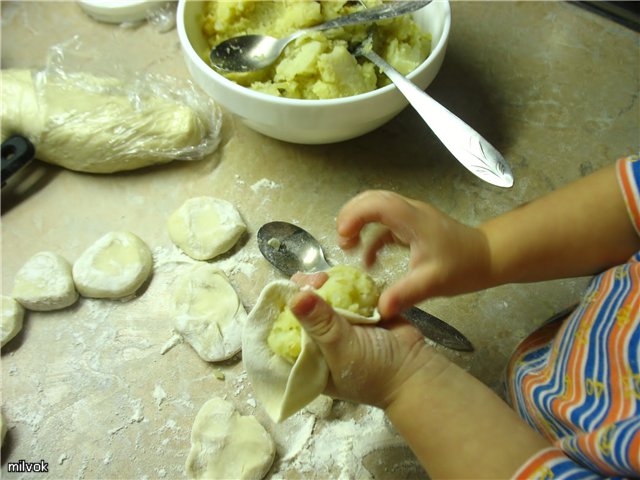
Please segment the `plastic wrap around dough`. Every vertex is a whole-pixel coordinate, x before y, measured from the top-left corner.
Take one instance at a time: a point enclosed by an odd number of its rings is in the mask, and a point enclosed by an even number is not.
[[[62,75],[11,69],[1,71],[1,114],[2,141],[13,135],[26,136],[36,147],[37,159],[73,170],[94,173],[109,173],[134,169],[175,160],[195,160],[212,153],[218,146],[221,119],[219,110],[208,97],[202,102],[203,107],[198,111],[178,96],[170,93],[171,88],[157,79],[156,84],[151,77],[145,77],[142,86],[114,78],[93,76],[87,73],[75,73]]]

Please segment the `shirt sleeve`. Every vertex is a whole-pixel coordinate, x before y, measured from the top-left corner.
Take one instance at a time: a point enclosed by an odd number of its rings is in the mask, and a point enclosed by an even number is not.
[[[560,448],[554,447],[550,447],[542,450],[529,459],[515,474],[511,480],[533,480],[596,479],[604,478],[581,466],[569,458]]]
[[[618,179],[620,186],[626,205],[631,221],[637,233],[640,237],[640,157],[636,156],[632,156],[618,160],[616,167]]]

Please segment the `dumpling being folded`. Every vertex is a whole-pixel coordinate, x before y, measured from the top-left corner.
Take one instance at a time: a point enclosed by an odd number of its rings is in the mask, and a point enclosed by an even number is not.
[[[289,301],[299,290],[299,285],[287,280],[277,280],[267,285],[261,293],[255,306],[248,316],[243,335],[243,358],[247,372],[257,398],[274,421],[280,422],[300,410],[324,391],[328,380],[329,371],[325,360],[316,344],[309,338],[287,306]],[[336,311],[353,323],[377,323],[380,318],[376,308],[380,290],[372,278],[356,268],[347,266],[337,266],[328,271],[329,278],[325,284],[317,290],[318,294],[334,307]]]

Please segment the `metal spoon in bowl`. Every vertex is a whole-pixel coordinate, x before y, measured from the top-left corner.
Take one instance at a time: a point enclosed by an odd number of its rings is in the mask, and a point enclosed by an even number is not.
[[[321,245],[309,232],[295,225],[285,222],[277,221],[265,224],[257,231],[257,241],[260,251],[267,260],[285,275],[290,276],[298,272],[309,273],[321,272],[331,268],[325,257]],[[473,351],[474,349],[470,341],[456,329],[438,318],[413,306],[412,308],[403,313],[404,318],[411,322],[424,336],[444,346],[455,350],[466,351]]]
[[[267,67],[277,60],[288,43],[311,32],[320,31],[352,25],[367,23],[398,16],[416,11],[429,4],[433,0],[410,0],[393,2],[369,9],[354,12],[308,28],[299,30],[284,38],[280,39],[265,35],[246,35],[234,37],[222,42],[211,50],[210,59],[213,66],[225,72],[247,72],[259,70]]]
[[[371,33],[365,41],[351,49],[352,55],[364,57],[376,65],[396,86],[436,135],[461,164],[478,177],[491,184],[501,187],[512,187],[514,180],[513,175],[509,166],[499,151],[468,125],[397,71],[373,50],[373,38]]]

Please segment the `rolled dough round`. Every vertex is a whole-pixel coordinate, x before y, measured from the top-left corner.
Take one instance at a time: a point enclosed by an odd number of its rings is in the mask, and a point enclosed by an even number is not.
[[[189,343],[203,360],[213,362],[228,359],[240,351],[242,344],[242,330],[247,314],[234,289],[223,272],[214,266],[202,262],[192,267],[178,279],[174,293],[175,330]]]
[[[147,279],[151,273],[153,261],[151,253],[147,245],[138,237],[132,233],[123,231],[115,231],[106,234],[85,250],[74,264],[72,269],[73,279],[80,294],[86,297],[97,298],[121,298],[135,293]]]
[[[25,312],[23,307],[15,300],[11,297],[6,296],[2,296],[2,322],[0,332],[0,346],[3,346],[13,339],[22,328],[24,315]]]
[[[50,311],[64,308],[75,303],[79,296],[76,290],[72,275],[71,266],[68,261],[58,254],[46,251],[37,253],[26,262],[16,275],[12,292],[12,297],[18,301],[25,308],[35,311]]]
[[[254,416],[241,416],[230,402],[215,397],[205,403],[196,416],[191,435],[191,450],[185,465],[187,477],[195,479],[221,479],[260,480],[267,473],[273,462],[275,454],[275,445],[270,435]]]
[[[234,246],[246,230],[246,226],[237,209],[230,203],[224,200],[206,196],[190,198],[169,217],[167,225],[169,236],[174,243],[189,256],[197,260],[208,260],[226,252]]]

